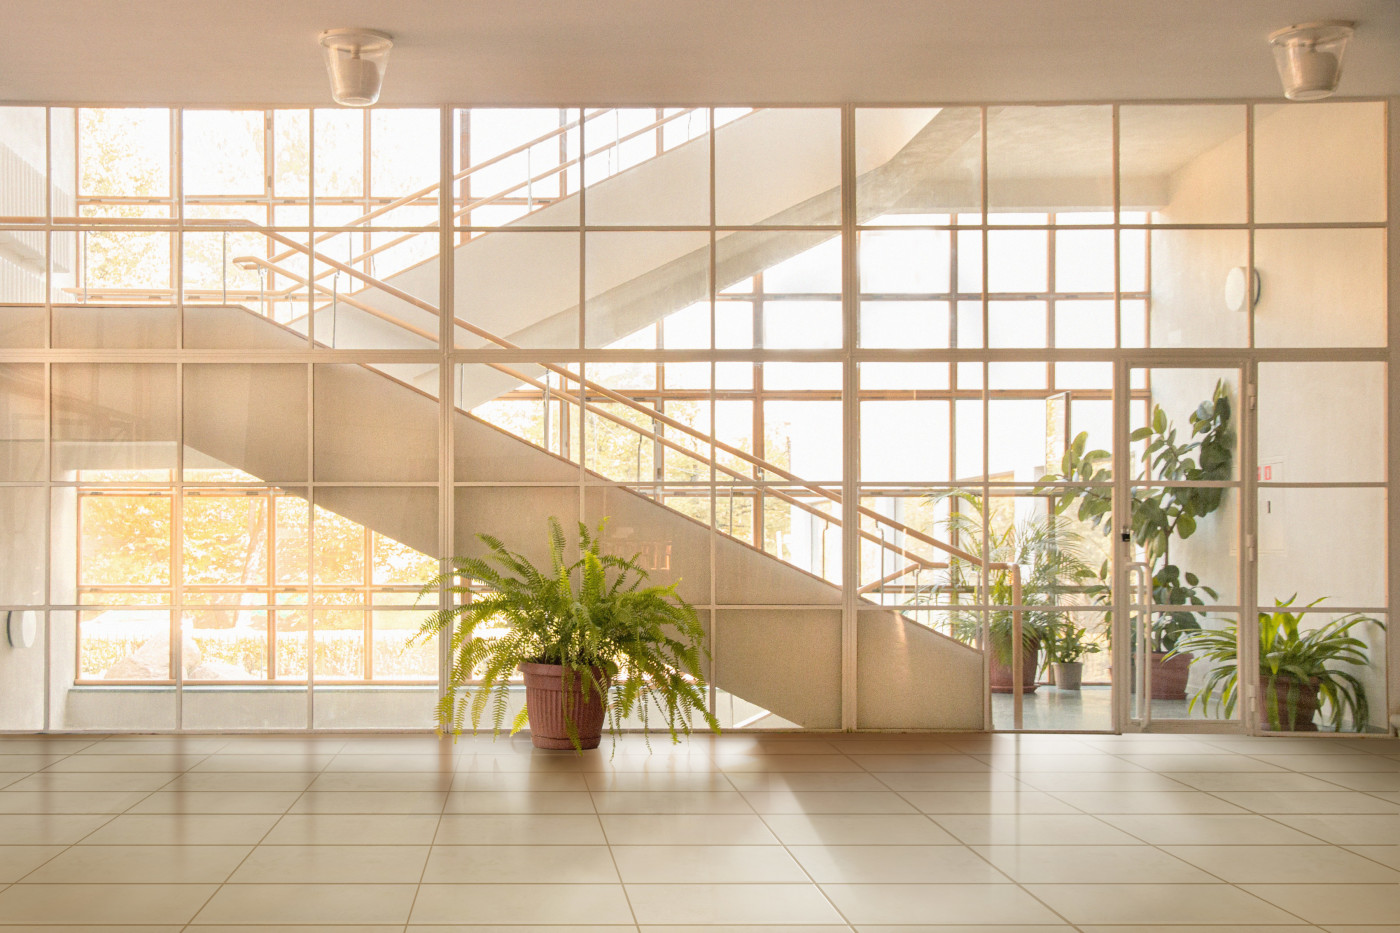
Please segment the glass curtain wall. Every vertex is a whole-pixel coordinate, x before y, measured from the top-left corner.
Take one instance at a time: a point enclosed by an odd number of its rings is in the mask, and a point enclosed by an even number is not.
[[[1221,701],[1227,643],[1248,659],[1235,674],[1257,681],[1256,605],[1285,604],[1305,629],[1348,624],[1367,649],[1355,671],[1371,702],[1322,727],[1377,728],[1384,722],[1385,688],[1385,109],[1382,103],[869,108],[628,108],[289,110],[0,108],[0,509],[14,529],[0,586],[0,612],[37,621],[34,644],[0,650],[8,729],[429,728],[440,677],[439,646],[410,639],[442,594],[420,591],[446,555],[476,553],[481,532],[542,558],[547,517],[605,527],[605,547],[641,557],[657,582],[676,582],[708,626],[713,711],[729,729],[950,728],[1110,730],[1132,726],[1113,696],[1112,674],[1136,663],[1124,642],[1127,563],[1153,566],[1152,624],[1220,636],[1179,652],[1187,680],[1170,718],[1242,720]],[[1229,477],[1201,477],[1197,408],[1223,399],[1231,439]],[[1148,511],[1188,500],[1214,481],[1221,501],[1151,533]],[[1353,546],[1321,558],[1304,543],[1322,526],[1350,528]],[[1182,363],[1238,373],[1217,389],[1179,376]],[[1164,444],[1194,465],[1160,464]]]

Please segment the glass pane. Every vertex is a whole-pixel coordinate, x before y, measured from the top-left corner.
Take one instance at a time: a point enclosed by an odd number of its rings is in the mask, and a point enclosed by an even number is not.
[[[1295,598],[1280,605],[1261,606],[1259,618],[1261,663],[1256,680],[1258,729],[1271,732],[1363,732],[1384,735],[1388,730],[1385,702],[1386,614],[1377,612],[1339,613],[1325,611],[1325,603],[1310,612],[1303,601]],[[1307,684],[1298,675],[1305,670],[1311,675]]]
[[[477,227],[513,225],[570,226],[579,224],[579,160],[581,156],[580,112],[575,109],[500,109],[479,108],[454,112],[456,164],[455,215],[458,225]]]
[[[183,193],[187,201],[209,195],[240,195],[263,196],[266,186],[264,113],[260,111],[188,110],[182,111],[183,133]]]
[[[1242,105],[1196,105],[1124,106],[1119,114],[1120,164],[1120,198],[1124,212],[1149,212],[1152,223],[1240,223],[1246,221],[1246,108]]]
[[[1350,362],[1346,363],[1260,363],[1259,368],[1258,461],[1260,482],[1383,482],[1385,478],[1386,421],[1385,417],[1386,371],[1383,363]]]
[[[178,443],[178,421],[175,366],[165,364],[102,363],[98,364],[56,364],[52,365],[53,478],[70,480],[72,471],[167,471],[175,469]]]
[[[585,310],[586,346],[609,348],[649,330],[659,321],[698,302],[708,302],[710,253],[708,232],[674,232],[590,233],[585,237],[585,266],[586,288]]]
[[[438,475],[437,446],[439,407],[437,401],[423,392],[395,382],[371,367],[352,364],[324,364],[315,366],[315,476],[321,480],[352,481],[435,481]],[[424,387],[437,388],[437,367],[407,366]],[[376,439],[372,445],[364,442],[370,434]]]
[[[44,467],[45,447],[45,402],[44,373],[42,364],[0,364],[0,481],[15,482],[42,480],[46,475]]]
[[[830,109],[766,109],[754,111],[718,127],[714,134],[716,222],[721,225],[792,224],[801,225],[835,225],[840,223],[840,110]],[[908,140],[899,138],[908,130],[897,126],[882,135],[880,150],[892,153]],[[874,140],[867,138],[867,150],[874,150]]]
[[[364,162],[364,134],[367,112],[358,110],[337,110],[319,109],[314,112],[314,138],[315,194],[317,198],[359,197],[365,195]],[[327,224],[327,220],[318,216],[317,224]],[[344,223],[344,220],[333,220],[329,223]]]
[[[785,723],[802,728],[836,728],[840,722],[840,618],[837,612],[826,610],[719,610],[715,615],[714,685],[739,701],[725,699],[716,710],[722,724],[778,727]],[[800,644],[800,652],[790,649]]]
[[[8,180],[0,194],[0,216],[38,220],[47,217],[46,196],[47,192],[46,113],[43,107],[0,107],[0,176]],[[0,233],[0,243],[5,235]]]
[[[1100,211],[1113,209],[1112,157],[1113,127],[1112,108],[1100,106],[1060,106],[1052,107],[993,107],[987,113],[988,183],[989,211]]]
[[[1260,486],[1258,504],[1259,547],[1258,586],[1261,607],[1296,594],[1298,605],[1323,597],[1322,607],[1385,607],[1386,525],[1386,492],[1376,488],[1297,488]],[[1345,534],[1331,536],[1325,549],[1316,546],[1319,529],[1346,529]]]
[[[592,113],[584,122],[583,143],[586,153],[584,180],[589,189],[585,209],[588,225],[688,225],[709,224],[710,211],[708,111],[702,108],[667,110],[659,108],[613,108]]]
[[[264,681],[268,676],[268,610],[257,605],[263,599],[256,594],[246,594],[241,601],[236,593],[228,601],[241,608],[187,608],[183,614],[182,625],[190,634],[186,642],[186,650],[197,654],[197,660],[187,674],[187,679],[193,681],[237,682]]]
[[[400,198],[434,186],[440,181],[440,112],[435,109],[376,109],[370,111],[370,195],[379,198]],[[407,223],[400,211],[391,211],[381,215],[372,222],[381,225],[388,223]],[[431,223],[436,224],[436,208],[434,204]],[[436,192],[430,192],[429,197],[435,197]]]
[[[947,223],[951,213],[981,210],[981,114],[978,108],[866,108],[856,111],[857,216],[860,222],[877,225]]]
[[[1233,270],[1244,268],[1248,261],[1248,240],[1246,231],[1224,230],[1154,230],[1151,235],[1152,254],[1150,307],[1151,345],[1155,347],[1190,346],[1245,346],[1248,340],[1248,304],[1243,302],[1237,310],[1232,310],[1226,302],[1226,283]]]
[[[171,193],[170,111],[161,109],[83,109],[78,111],[78,195],[91,199],[150,198],[168,198]],[[89,201],[83,210],[89,216],[145,216],[139,203],[109,200],[105,203]]]
[[[42,605],[45,601],[46,584],[42,556],[46,548],[47,494],[43,487],[0,486],[0,526],[8,530],[0,540],[0,565],[6,569],[0,575],[0,604],[9,606]]]
[[[575,233],[521,233],[498,231],[489,236],[481,236],[457,247],[455,277],[458,300],[454,315],[474,328],[457,327],[456,338],[458,348],[487,348],[501,346],[500,338],[519,348],[579,347],[580,263],[580,236]]]
[[[184,470],[186,482],[244,482],[259,479],[272,482],[304,482],[307,478],[307,370],[303,364],[187,364],[184,368]]]
[[[1306,105],[1256,105],[1254,135],[1255,179],[1255,220],[1259,222],[1377,222],[1386,220],[1385,104],[1380,102],[1332,102]]]
[[[1255,310],[1256,345],[1262,346],[1382,346],[1386,340],[1386,232],[1379,229],[1280,229],[1255,232],[1255,258],[1259,295]]]

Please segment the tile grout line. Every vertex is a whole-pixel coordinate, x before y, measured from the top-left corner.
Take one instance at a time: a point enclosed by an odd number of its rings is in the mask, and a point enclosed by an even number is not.
[[[451,799],[456,776],[460,767],[461,757],[456,747],[456,740],[454,736],[451,745],[447,746],[452,764],[434,832],[430,840],[422,869],[404,921],[404,933],[408,933],[416,903],[423,887],[429,865],[431,864],[439,833]],[[448,742],[448,734],[441,734],[438,739],[439,744]]]
[[[189,930],[199,916],[228,884],[231,877],[237,873],[251,856],[307,793],[317,778],[313,777],[298,795],[272,823],[267,830],[250,848],[243,858],[215,888],[208,898],[198,907],[187,922],[181,928],[181,933]],[[317,777],[323,775],[337,756],[343,751],[344,742],[336,752],[328,755],[320,770],[315,773]]]

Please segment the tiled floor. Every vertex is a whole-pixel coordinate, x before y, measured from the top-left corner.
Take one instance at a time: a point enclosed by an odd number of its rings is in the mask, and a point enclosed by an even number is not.
[[[1101,933],[1400,931],[1400,742],[1393,740],[1155,736],[747,735],[697,739],[677,747],[629,735],[614,750],[585,754],[534,752],[526,740],[440,742],[430,736],[0,736],[0,925],[70,931],[392,931],[581,930],[585,933],[735,931],[1095,931]]]

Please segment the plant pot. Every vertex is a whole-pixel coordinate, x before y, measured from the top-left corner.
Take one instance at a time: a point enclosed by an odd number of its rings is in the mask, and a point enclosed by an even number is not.
[[[586,699],[583,695],[584,684],[578,676],[573,676],[566,695],[563,682],[564,668],[560,665],[527,662],[518,665],[524,677],[529,725],[533,747],[548,749],[570,749],[575,747],[565,721],[571,718],[581,749],[598,748],[606,716],[605,697],[591,689]],[[603,682],[603,672],[595,667],[594,676]]]
[[[1014,682],[1011,663],[1001,664],[994,649],[990,659],[989,685],[992,693],[1008,694],[1013,692]],[[1022,684],[1024,693],[1033,693],[1038,687],[1037,676],[1039,652],[1039,640],[1032,640],[1027,645],[1023,657],[1023,671]]]
[[[1314,732],[1319,731],[1315,719],[1319,706],[1318,687],[1319,679],[1313,678],[1306,684],[1298,684],[1298,693],[1295,724],[1290,728],[1289,721],[1288,694],[1292,686],[1298,683],[1295,678],[1281,673],[1275,680],[1275,715],[1279,726],[1273,726],[1269,718],[1267,680],[1262,678],[1258,687],[1257,702],[1260,728],[1269,731],[1293,731]]]
[[[1077,661],[1073,662],[1053,662],[1051,666],[1055,686],[1060,690],[1080,691],[1082,684],[1083,662]]]
[[[1151,656],[1152,669],[1151,676],[1151,698],[1155,700],[1182,701],[1186,700],[1186,690],[1192,658],[1192,654],[1186,653],[1179,654],[1165,660],[1167,652],[1152,651]]]

